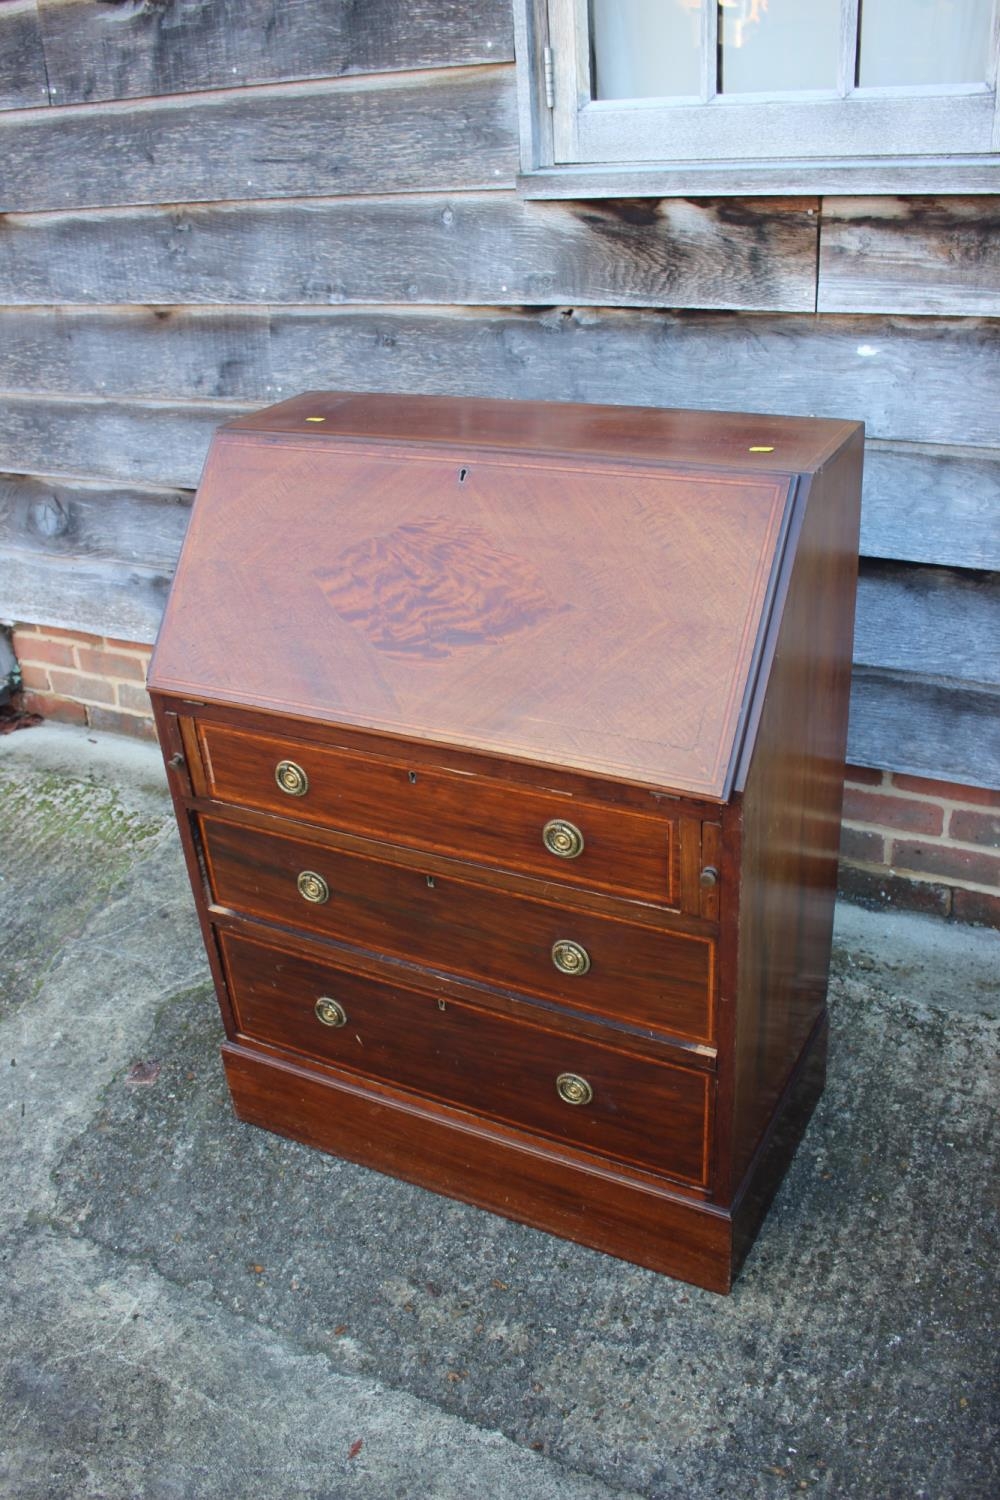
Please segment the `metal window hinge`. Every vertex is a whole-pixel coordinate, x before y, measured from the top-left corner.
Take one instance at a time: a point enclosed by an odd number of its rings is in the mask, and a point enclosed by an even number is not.
[[[543,59],[545,102],[547,109],[553,109],[555,100],[554,65],[552,48],[546,45],[543,49]]]

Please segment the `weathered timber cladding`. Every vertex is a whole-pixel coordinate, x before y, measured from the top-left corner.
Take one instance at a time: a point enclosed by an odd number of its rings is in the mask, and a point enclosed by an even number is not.
[[[186,526],[192,496],[189,492],[137,490],[0,475],[0,570],[5,610],[18,620],[82,629],[123,639],[150,642],[155,636]]]
[[[0,230],[0,298],[9,303],[290,304],[391,303],[545,305],[557,300],[579,305],[813,311],[818,229],[817,200],[665,200],[653,205],[607,201],[597,204],[526,203],[509,193],[212,205],[94,213],[9,216]]]
[[[1000,313],[1000,215],[995,198],[918,200],[920,214],[896,200],[825,199],[603,200],[592,203],[527,202],[506,194],[455,193],[448,197],[214,203],[79,214],[9,215],[0,234],[0,296],[6,302],[70,302],[321,303],[359,301],[526,304],[565,303],[812,311],[818,294],[820,311],[994,316]],[[248,196],[246,183],[235,183],[235,197]],[[816,290],[817,235],[821,261]]]
[[[217,0],[209,4],[110,5],[101,0],[38,0],[45,59],[54,100],[63,104],[171,94],[241,85],[462,64],[509,61],[513,55],[512,17],[506,0],[367,0],[361,5],[312,0]]]
[[[184,487],[195,485],[212,434],[219,423],[248,409],[245,405],[196,407],[180,403],[128,403],[39,399],[16,397],[3,398],[4,419],[0,427],[0,469],[38,474],[47,472],[78,477],[99,476],[121,483]]]
[[[0,389],[72,396],[169,399],[180,397],[262,403],[306,386],[363,384],[381,369],[374,325],[393,349],[384,311],[373,325],[372,316],[307,310],[281,311],[202,309],[23,309],[0,311]],[[871,397],[882,391],[870,356],[861,355],[844,397],[876,435],[866,459],[861,552],[871,556],[981,568],[1000,567],[1000,455],[987,449],[982,456],[880,441]],[[413,390],[437,388],[452,392],[495,389],[500,374],[464,347],[452,365],[457,324],[436,310],[433,322],[410,336],[425,357],[425,369],[405,374]],[[745,331],[745,319],[706,319],[702,331],[705,341],[713,330],[721,343],[716,355],[692,362],[685,392],[673,395],[675,403],[704,406],[740,404],[740,388],[722,384],[730,331]],[[825,377],[824,352],[833,321],[793,320],[783,339],[796,354],[796,369],[809,366],[814,381]],[[924,388],[923,362],[936,369],[941,332],[914,321],[909,361],[911,387],[900,389],[902,408],[893,418],[896,429],[906,420],[911,390]],[[168,455],[142,439],[140,462],[168,461],[172,481],[193,485],[201,468],[202,450]],[[1000,363],[987,346],[980,366],[984,383],[968,388],[972,404],[1000,400]],[[136,455],[110,443],[103,456],[109,478],[134,473]],[[656,366],[646,363],[636,398],[670,405],[670,394],[656,389]],[[574,364],[568,356],[547,362],[554,399],[567,393],[558,371]],[[39,451],[42,471],[64,467],[81,472],[75,449],[52,460]],[[815,384],[803,385],[798,402],[789,391],[785,410],[808,415]],[[609,371],[630,345],[627,327],[608,354]],[[380,375],[383,389],[403,388],[403,374]],[[492,346],[480,319],[479,336],[468,339],[488,354]],[[601,323],[588,319],[582,327],[600,338]],[[435,330],[444,324],[446,338],[437,355]],[[692,320],[674,320],[681,341]],[[956,322],[953,336],[961,344],[967,327]],[[774,320],[771,338],[777,344],[783,320]],[[660,359],[669,367],[669,343],[663,340]],[[20,448],[20,466],[29,468],[27,448]],[[615,391],[604,387],[601,399],[615,400]],[[517,391],[518,371],[504,393]],[[145,476],[156,483],[165,475],[153,471]],[[41,444],[49,417],[43,413]]]
[[[155,640],[173,573],[146,569],[116,559],[109,562],[96,557],[53,557],[37,552],[8,552],[0,548],[0,565],[3,571],[4,615],[9,601],[10,616],[23,623],[36,623],[148,644]]]
[[[136,103],[26,111],[0,120],[0,209],[13,211],[243,198],[276,198],[512,185],[515,166],[514,103],[505,68],[481,68],[388,77],[375,86],[370,81],[296,84],[243,91],[184,96],[169,104]]]
[[[192,497],[191,491],[134,489],[0,474],[0,548],[69,558],[115,560],[172,573],[186,529]]]
[[[464,394],[832,416],[865,420],[869,438],[902,442],[1000,449],[1000,321],[813,317],[555,308],[527,309],[368,307],[245,311],[195,308],[7,313],[0,342],[0,384],[3,388],[181,399],[210,397],[256,404],[309,387]]]
[[[1000,735],[995,734],[1000,698],[995,689],[981,689],[971,685],[856,667],[852,677],[850,722],[847,753],[850,763],[894,770],[977,786],[1000,787]]]
[[[862,564],[859,584],[854,659],[859,665],[996,686],[1000,685],[1000,579],[995,574],[867,561]]]
[[[862,555],[976,569],[1000,569],[1000,450],[954,453],[884,444],[873,441],[866,450],[861,543]]]
[[[965,198],[833,198],[824,200],[818,290],[818,311],[877,312],[890,310],[898,313],[989,316],[1000,314],[1000,206],[995,198]]]
[[[48,94],[39,20],[36,0],[8,0],[0,8],[0,110],[48,104]]]

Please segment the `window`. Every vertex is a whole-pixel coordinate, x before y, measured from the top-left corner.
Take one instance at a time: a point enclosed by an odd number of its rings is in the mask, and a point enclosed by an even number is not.
[[[548,195],[657,192],[1000,192],[1000,163],[996,100],[996,61],[1000,0],[517,0],[525,191]]]

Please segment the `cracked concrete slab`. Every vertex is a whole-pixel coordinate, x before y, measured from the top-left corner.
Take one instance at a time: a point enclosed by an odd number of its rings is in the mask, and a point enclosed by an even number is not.
[[[530,1497],[848,1496],[991,1496],[999,1491],[994,1150],[997,1089],[997,933],[967,934],[924,917],[894,936],[841,908],[831,997],[833,1033],[829,1087],[733,1297],[721,1299],[240,1125],[230,1110],[217,1053],[221,1031],[155,751],[48,727],[0,739],[0,842],[25,835],[40,857],[13,861],[0,891],[0,931],[18,936],[5,955],[0,1057],[5,1084],[0,1131],[5,1187],[0,1216],[4,1429],[0,1493],[22,1500],[194,1496]],[[70,870],[83,871],[85,894],[71,921]],[[65,828],[31,789],[52,784]]]

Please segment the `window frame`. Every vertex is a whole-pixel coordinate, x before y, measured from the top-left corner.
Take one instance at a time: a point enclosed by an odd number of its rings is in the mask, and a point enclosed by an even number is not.
[[[513,0],[521,153],[518,187],[523,196],[545,198],[587,197],[938,193],[1000,193],[1000,92],[997,88],[997,60],[1000,49],[1000,0],[994,4],[991,83],[910,90],[882,89],[847,92],[842,61],[840,92],[674,103],[655,101],[591,101],[587,0]],[[790,142],[807,145],[807,151],[786,149]],[[857,15],[857,0],[850,0],[849,14]]]

